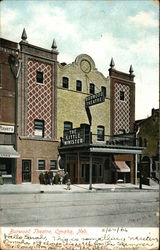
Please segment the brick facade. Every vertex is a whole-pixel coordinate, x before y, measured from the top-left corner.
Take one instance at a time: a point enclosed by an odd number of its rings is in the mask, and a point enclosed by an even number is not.
[[[41,171],[38,168],[38,160],[45,160],[45,167],[42,172],[50,169],[50,160],[57,161],[58,154],[57,149],[58,145],[57,136],[57,94],[56,90],[57,78],[57,52],[52,50],[47,50],[30,44],[25,41],[20,41],[20,52],[19,56],[22,61],[22,67],[21,74],[19,78],[18,87],[19,96],[18,101],[18,122],[19,126],[18,135],[18,150],[21,156],[18,160],[17,171],[17,183],[25,182],[29,180],[28,175],[30,178],[30,182],[35,183],[39,183],[39,175]],[[40,136],[35,134],[35,120],[44,120],[44,135]],[[43,72],[43,82],[41,83],[37,82],[37,71]],[[25,168],[25,163],[30,169],[30,173],[27,175]]]
[[[109,70],[111,89],[111,134],[116,134],[120,133],[121,130],[125,130],[126,134],[134,131],[135,113],[135,90],[134,75],[123,73],[111,68]],[[120,91],[124,92],[124,100],[120,100]]]

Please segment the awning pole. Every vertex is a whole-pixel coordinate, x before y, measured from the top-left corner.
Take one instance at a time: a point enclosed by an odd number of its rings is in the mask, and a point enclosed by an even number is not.
[[[92,190],[92,155],[90,152],[90,165],[89,178],[89,190]]]

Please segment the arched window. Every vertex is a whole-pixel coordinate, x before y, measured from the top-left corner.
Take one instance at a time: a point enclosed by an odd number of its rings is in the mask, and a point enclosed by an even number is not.
[[[98,126],[97,127],[97,141],[104,141],[104,126],[100,126],[102,125]]]
[[[92,83],[90,83],[90,94],[95,94],[95,85]]]
[[[62,80],[62,84],[63,88],[67,88],[68,90],[69,86],[69,79],[67,77],[63,77]]]

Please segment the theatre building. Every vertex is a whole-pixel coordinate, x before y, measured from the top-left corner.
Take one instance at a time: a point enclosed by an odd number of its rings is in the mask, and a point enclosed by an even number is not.
[[[15,183],[16,179],[15,172],[16,164],[16,160],[19,156],[16,148],[15,137],[15,89],[16,83],[15,78],[15,74],[17,70],[15,66],[16,64],[18,52],[18,44],[14,42],[4,39],[0,38],[0,174],[2,175],[4,183]],[[13,67],[10,67],[10,63],[12,63]]]
[[[102,73],[98,71],[92,58],[85,54],[80,54],[72,64],[58,63],[58,80],[57,89],[58,101],[57,105],[58,109],[57,128],[58,138],[61,142],[59,148],[59,162],[60,168],[64,168],[69,173],[72,183],[117,183],[118,180],[134,183],[136,182],[136,155],[141,153],[141,147],[139,147],[134,132],[133,134],[135,111],[135,86],[132,66],[130,67],[129,74],[121,72],[116,70],[113,59],[111,61],[109,70],[109,74],[106,78]]]

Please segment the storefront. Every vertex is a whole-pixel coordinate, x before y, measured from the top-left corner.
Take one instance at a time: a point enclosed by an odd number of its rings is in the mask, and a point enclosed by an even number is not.
[[[106,184],[116,183],[120,180],[124,182],[130,182],[135,184],[136,168],[135,154],[141,154],[143,148],[136,146],[135,140],[130,136],[126,142],[126,136],[121,135],[121,140],[115,142],[115,137],[111,138],[110,136],[110,143],[106,142],[101,143],[99,142],[94,144],[89,142],[86,138],[85,133],[83,133],[81,128],[77,128],[71,130],[64,134],[64,137],[61,141],[59,149],[59,153],[61,157],[61,168],[68,172],[72,183],[89,183],[90,185],[93,183],[108,183]]]
[[[10,184],[15,182],[15,178],[16,166],[16,159],[20,157],[20,156],[16,150],[14,149],[12,145],[0,145],[0,173],[2,176],[4,185],[5,184]]]

